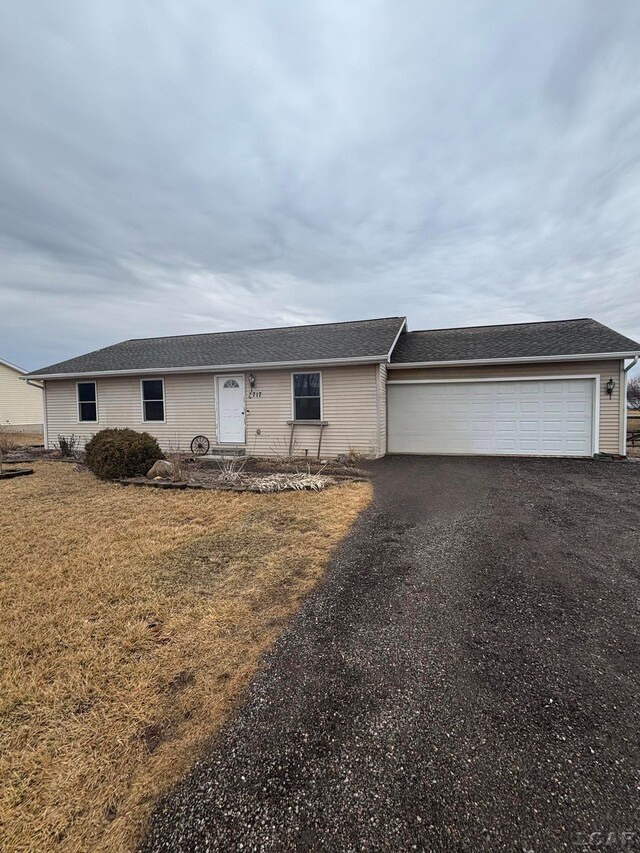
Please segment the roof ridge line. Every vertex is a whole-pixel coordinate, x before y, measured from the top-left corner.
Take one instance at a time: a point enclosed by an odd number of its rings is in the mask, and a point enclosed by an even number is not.
[[[428,329],[414,329],[406,334],[446,331],[461,331],[471,329],[504,328],[508,327],[532,325],[543,325],[558,324],[588,320],[592,322],[598,322],[594,318],[586,317],[572,318],[560,320],[525,321],[516,323],[484,324],[472,326],[456,327],[440,327]]]
[[[337,321],[322,323],[306,323],[288,326],[263,327],[254,329],[236,329],[212,332],[190,333],[179,335],[171,335],[135,338],[129,339],[119,342],[121,344],[136,341],[144,341],[161,340],[178,338],[210,336],[214,335],[246,333],[274,331],[281,331],[293,329],[314,328],[337,325],[351,325],[361,323],[368,323],[389,320],[398,320],[406,321],[406,317],[397,315],[399,316],[378,317],[358,320]],[[119,344],[114,344],[110,346],[115,346]]]

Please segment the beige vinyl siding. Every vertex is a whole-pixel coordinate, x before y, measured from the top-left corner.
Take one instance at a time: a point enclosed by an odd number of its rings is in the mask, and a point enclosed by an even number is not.
[[[621,412],[622,362],[618,360],[579,361],[530,364],[494,365],[435,368],[402,368],[390,370],[387,378],[392,381],[418,379],[446,380],[504,378],[534,378],[542,376],[555,376],[600,375],[599,404],[600,408],[599,431],[599,451],[619,455],[621,448],[621,438],[623,427],[621,420]],[[612,397],[607,394],[605,388],[609,378],[613,378],[616,384]]]
[[[148,432],[157,438],[163,450],[189,450],[191,440],[198,434],[206,434],[215,443],[214,374],[192,374],[163,376],[160,372],[157,376],[144,378],[163,378],[165,389],[165,422],[144,422],[142,418],[142,405],[140,377],[100,378],[96,379],[98,422],[79,422],[75,380],[50,380],[46,382],[47,424],[48,446],[53,446],[60,435],[76,434],[83,444],[95,433],[107,427],[126,427]]]
[[[187,452],[194,435],[204,434],[214,446],[217,442],[215,399],[215,375],[238,375],[238,372],[161,375],[146,378],[163,378],[165,385],[165,423],[142,421],[140,377],[97,378],[98,423],[79,422],[75,380],[50,380],[46,382],[47,435],[50,446],[54,445],[60,435],[76,434],[83,444],[96,432],[106,427],[126,427],[147,431],[157,438],[163,450],[180,449]],[[322,396],[323,418],[327,423],[323,430],[321,455],[330,457],[353,450],[368,455],[380,455],[382,419],[386,422],[385,396],[386,390],[378,363],[362,366],[318,368],[322,375]],[[246,402],[246,448],[248,453],[263,456],[279,455],[288,452],[292,413],[292,371],[288,369],[253,370],[256,381],[254,389],[250,388],[248,374],[244,374]],[[319,425],[297,425],[295,435],[296,451],[315,457],[318,447]]]
[[[43,400],[42,391],[20,378],[23,374],[7,365],[0,363],[0,425],[25,426],[32,426],[41,430],[43,420]]]
[[[321,456],[332,457],[351,450],[368,455],[378,455],[379,420],[376,389],[379,375],[379,364],[373,365],[317,368],[322,375],[322,419],[327,422],[322,435]],[[255,392],[261,392],[260,396],[247,400],[247,453],[265,456],[279,455],[288,452],[291,427],[286,423],[293,418],[292,370],[266,370],[253,372],[256,378]],[[297,424],[295,428],[295,449],[300,454],[316,457],[320,428],[317,424]],[[311,369],[296,372],[317,372]]]

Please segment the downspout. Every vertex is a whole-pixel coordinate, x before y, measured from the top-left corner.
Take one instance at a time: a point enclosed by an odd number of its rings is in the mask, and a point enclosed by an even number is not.
[[[640,356],[636,355],[629,365],[623,369],[624,376],[623,387],[621,391],[623,410],[623,427],[621,439],[621,456],[626,456],[626,448],[628,421],[627,400],[628,372],[635,367],[639,360]]]
[[[381,364],[376,364],[375,369],[376,406],[376,447],[377,459],[381,454],[381,406],[380,396],[381,374]]]

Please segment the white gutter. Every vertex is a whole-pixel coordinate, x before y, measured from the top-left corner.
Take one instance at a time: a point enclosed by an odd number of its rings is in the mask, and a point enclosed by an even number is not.
[[[244,370],[281,369],[308,367],[317,367],[337,365],[355,365],[375,363],[386,363],[388,354],[355,358],[343,358],[320,360],[311,360],[287,362],[266,362],[220,365],[193,366],[173,368],[167,367],[139,368],[123,370],[89,371],[49,374],[45,373],[29,375],[28,379],[41,380],[68,379],[75,379],[87,377],[108,377],[148,375],[181,374],[207,372],[215,373]],[[21,377],[26,381],[28,377]]]
[[[621,394],[623,410],[623,428],[621,436],[621,456],[627,456],[626,449],[628,422],[627,392],[628,386],[628,377],[629,371],[635,367],[638,362],[640,355],[636,354],[630,364],[623,369],[623,373],[624,377],[623,382],[623,386],[621,390]]]
[[[479,359],[440,361],[410,362],[401,363],[397,362],[388,364],[389,369],[433,368],[484,365],[515,364],[549,362],[578,361],[605,359],[617,359],[636,358],[640,356],[640,352],[623,353],[615,352],[607,353],[590,353],[563,355],[520,357],[485,359]]]

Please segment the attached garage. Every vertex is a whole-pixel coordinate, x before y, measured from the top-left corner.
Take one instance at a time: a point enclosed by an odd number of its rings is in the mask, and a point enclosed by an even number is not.
[[[598,423],[596,378],[592,377],[555,378],[470,380],[408,380],[388,383],[388,453],[556,456],[588,457],[596,452]]]
[[[387,450],[391,453],[590,457],[595,454],[626,455],[625,401],[628,373],[639,360],[640,344],[589,318],[561,321],[410,331],[402,332],[390,357],[387,382]]]

